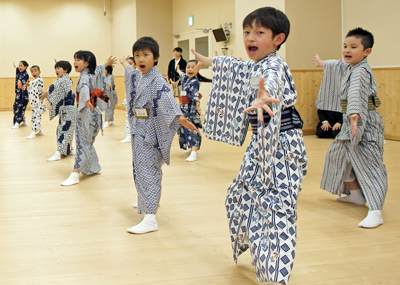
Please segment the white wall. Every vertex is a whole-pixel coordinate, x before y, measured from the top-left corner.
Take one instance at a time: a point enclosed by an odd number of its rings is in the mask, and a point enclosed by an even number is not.
[[[12,63],[17,63],[21,60],[26,60],[30,66],[39,65],[42,71],[42,76],[49,77],[55,76],[54,69],[54,57],[58,60],[67,60],[73,63],[73,56],[76,51],[83,49],[93,51],[99,63],[105,60],[111,53],[111,13],[107,13],[107,16],[103,16],[103,1],[95,0],[87,0],[83,1],[75,0],[64,1],[60,0],[18,0],[2,0],[0,4],[0,77],[15,77],[15,72]],[[106,9],[110,11],[110,0],[106,0]],[[78,75],[73,71],[71,75]]]

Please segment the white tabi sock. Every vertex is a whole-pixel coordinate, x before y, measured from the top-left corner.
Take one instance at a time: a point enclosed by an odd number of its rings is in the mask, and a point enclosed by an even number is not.
[[[28,126],[28,123],[25,121],[23,121],[21,125],[24,126]]]
[[[19,124],[18,123],[14,123],[16,124],[12,127],[10,128],[13,129],[18,129],[19,128]]]
[[[143,217],[145,218],[137,225],[126,230],[130,233],[138,234],[141,234],[158,230],[158,225],[156,219],[156,215],[154,214],[147,214]]]
[[[33,132],[27,137],[25,138],[29,139],[32,139],[36,137],[36,132],[35,131],[31,131]]]
[[[131,142],[131,136],[130,135],[128,136],[124,139],[120,141],[120,143],[124,143]]]
[[[62,182],[61,185],[64,186],[68,186],[73,185],[79,183],[79,173],[75,172],[72,172],[68,178],[68,179]]]
[[[75,151],[76,150],[71,150],[70,154],[68,155],[73,156],[76,154]]]
[[[382,224],[383,224],[383,219],[381,214],[381,210],[370,210],[366,218],[358,224],[359,227],[370,228],[374,228]]]
[[[111,126],[115,126],[115,121],[111,121],[111,125],[110,123]]]
[[[366,201],[360,189],[356,189],[358,190],[350,190],[350,195],[343,197],[338,198],[336,199],[337,201],[351,203],[359,205],[365,205]]]
[[[41,128],[37,134],[38,135],[44,136],[45,134],[42,128]]]
[[[109,122],[108,121],[104,123],[103,128],[108,128],[109,126]]]
[[[186,150],[184,150],[184,153],[191,153],[191,149],[189,148]]]
[[[188,162],[192,162],[197,160],[197,151],[192,151],[190,155],[186,160]]]
[[[54,155],[51,157],[46,160],[48,161],[56,161],[61,159],[61,155],[59,151],[56,151]]]

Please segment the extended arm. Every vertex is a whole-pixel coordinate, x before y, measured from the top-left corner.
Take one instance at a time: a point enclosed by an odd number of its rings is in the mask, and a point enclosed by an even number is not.
[[[320,59],[319,55],[316,53],[314,57],[310,60],[314,63],[315,67],[323,67],[323,65],[325,61]]]

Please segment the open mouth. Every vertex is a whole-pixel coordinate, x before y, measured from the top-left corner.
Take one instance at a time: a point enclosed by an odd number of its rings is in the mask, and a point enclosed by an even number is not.
[[[145,67],[147,66],[143,65],[138,66],[141,68],[139,69],[145,69]]]
[[[258,49],[258,47],[253,46],[249,46],[248,49],[249,53],[255,53]]]
[[[347,59],[351,59],[353,57],[349,55],[345,55],[344,58]]]

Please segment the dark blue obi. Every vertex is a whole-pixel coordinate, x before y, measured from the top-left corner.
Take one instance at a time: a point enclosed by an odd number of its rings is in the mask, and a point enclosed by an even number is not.
[[[68,96],[67,95],[64,99],[64,105],[74,105],[75,95],[75,94],[71,92],[73,91],[69,91]]]
[[[287,131],[291,129],[296,129],[294,128],[302,129],[303,125],[303,122],[297,110],[294,106],[292,106],[282,110],[281,117],[281,121],[280,132]],[[252,130],[253,134],[257,134],[258,118],[258,114],[256,113],[252,114],[248,113],[249,121],[252,128]],[[263,120],[264,127],[268,125],[271,119],[270,115],[265,111],[263,112],[264,122]]]

